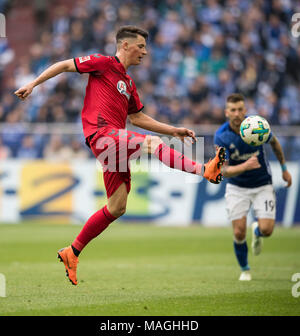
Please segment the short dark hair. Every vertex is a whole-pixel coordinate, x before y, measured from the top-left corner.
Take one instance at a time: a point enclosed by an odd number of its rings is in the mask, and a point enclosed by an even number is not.
[[[118,43],[125,38],[136,38],[138,34],[145,38],[145,40],[147,40],[149,35],[148,32],[138,27],[129,25],[130,26],[124,26],[120,27],[116,34],[116,42]]]
[[[226,100],[227,104],[228,102],[232,103],[236,103],[240,101],[246,102],[245,101],[245,99],[243,95],[239,93],[233,93],[229,95]]]

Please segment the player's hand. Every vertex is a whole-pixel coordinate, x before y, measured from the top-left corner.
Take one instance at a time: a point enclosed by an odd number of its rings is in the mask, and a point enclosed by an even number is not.
[[[258,160],[257,155],[254,155],[252,156],[244,163],[246,170],[251,170],[260,168],[261,166]]]
[[[283,180],[287,182],[286,188],[287,186],[287,188],[291,186],[292,182],[292,178],[290,173],[286,170],[287,171],[282,172],[282,176]]]
[[[34,87],[35,86],[31,83],[28,84],[20,88],[13,93],[19,98],[23,100],[27,98],[31,93]]]
[[[173,136],[177,137],[178,138],[183,142],[185,142],[186,139],[190,141],[192,143],[194,143],[194,141],[197,141],[195,134],[195,132],[186,128],[176,128],[173,134]]]

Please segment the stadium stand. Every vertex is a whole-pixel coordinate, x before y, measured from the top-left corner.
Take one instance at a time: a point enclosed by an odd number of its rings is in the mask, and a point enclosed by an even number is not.
[[[130,73],[135,79],[142,101],[148,107],[145,111],[158,120],[174,124],[191,125],[212,125],[224,122],[223,110],[225,97],[232,92],[242,92],[247,98],[247,105],[250,113],[258,113],[268,119],[271,125],[285,126],[300,125],[300,49],[299,40],[290,34],[292,13],[300,11],[299,5],[293,1],[238,0],[208,1],[186,0],[179,2],[174,0],[158,1],[119,0],[109,1],[84,0],[70,1],[10,1],[0,0],[0,7],[7,17],[7,39],[0,39],[0,94],[1,98],[0,121],[11,126],[1,130],[0,152],[8,156],[19,157],[19,148],[30,144],[36,149],[25,153],[37,157],[46,156],[46,146],[54,143],[57,135],[39,134],[28,136],[23,124],[58,123],[72,123],[80,126],[80,116],[87,75],[70,74],[58,76],[35,89],[31,99],[26,102],[20,102],[11,94],[14,90],[29,81],[54,62],[82,55],[98,52],[108,55],[114,55],[114,33],[120,25],[131,24],[140,25],[151,33],[148,43],[149,54],[141,66],[130,69]],[[288,152],[287,159],[299,159],[299,136],[285,141]],[[18,141],[8,135],[13,132],[20,134]],[[71,137],[66,137],[66,142],[71,144]],[[80,138],[83,147],[84,139]]]

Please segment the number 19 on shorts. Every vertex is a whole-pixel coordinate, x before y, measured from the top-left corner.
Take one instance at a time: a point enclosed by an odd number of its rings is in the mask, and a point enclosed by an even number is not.
[[[263,203],[265,203],[265,211],[268,212],[273,212],[275,208],[275,204],[274,200],[267,200]]]

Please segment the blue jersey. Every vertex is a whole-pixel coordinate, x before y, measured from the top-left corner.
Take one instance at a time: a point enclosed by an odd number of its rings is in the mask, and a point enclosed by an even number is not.
[[[247,188],[254,188],[269,184],[272,184],[272,177],[270,168],[263,145],[255,147],[249,145],[244,142],[238,134],[233,131],[228,122],[226,122],[218,129],[215,135],[214,140],[215,145],[221,146],[226,148],[226,158],[229,159],[229,165],[237,165],[244,162],[256,153],[258,156],[258,160],[261,166],[260,168],[247,171],[235,177],[228,178],[228,182],[237,186]],[[272,137],[271,131],[267,142],[269,142]]]

